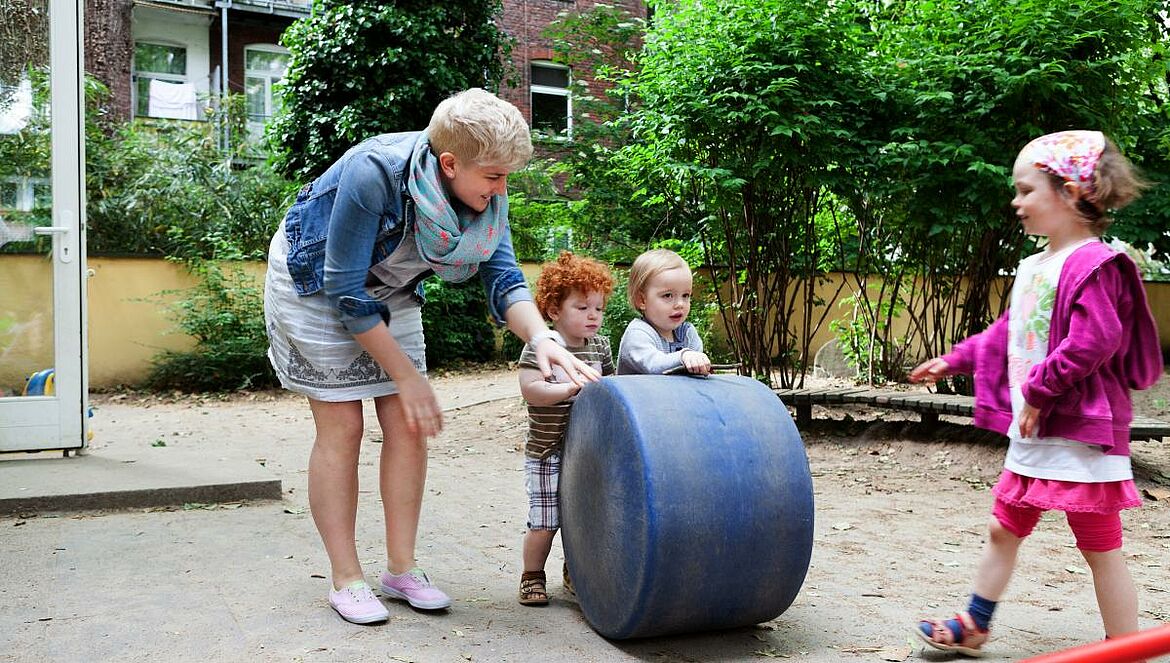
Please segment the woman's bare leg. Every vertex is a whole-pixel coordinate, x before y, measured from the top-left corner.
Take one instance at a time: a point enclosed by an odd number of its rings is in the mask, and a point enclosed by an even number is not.
[[[362,402],[354,401],[334,403],[308,399],[316,427],[316,436],[309,462],[308,487],[311,513],[330,560],[332,582],[336,590],[364,577],[356,550],[355,534],[358,490],[358,461],[363,430]]]

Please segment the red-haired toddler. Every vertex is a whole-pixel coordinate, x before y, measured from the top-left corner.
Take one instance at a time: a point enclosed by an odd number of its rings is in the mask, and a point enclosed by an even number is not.
[[[525,605],[547,605],[548,599],[544,567],[559,525],[558,493],[562,444],[572,402],[582,386],[555,367],[552,376],[546,379],[539,368],[534,350],[530,344],[525,346],[518,363],[521,392],[528,404],[529,425],[525,451],[525,478],[529,501],[528,529],[523,542],[523,570],[518,601]],[[606,376],[615,373],[608,337],[598,335],[606,302],[615,284],[608,267],[601,262],[563,251],[557,260],[544,265],[535,289],[535,302],[543,317],[552,323],[558,341],[578,359]],[[564,574],[566,585],[572,592],[566,567]]]

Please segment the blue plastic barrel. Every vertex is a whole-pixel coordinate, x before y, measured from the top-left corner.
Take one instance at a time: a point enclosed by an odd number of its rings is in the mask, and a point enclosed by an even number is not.
[[[804,580],[811,556],[814,518],[813,487],[803,443],[785,407],[773,392],[757,381],[740,376],[717,376],[706,379],[677,376],[638,375],[607,378],[583,388],[574,406],[566,436],[560,488],[563,546],[582,612],[593,628],[608,639],[625,639],[746,626],[775,619],[793,602]]]
[[[54,394],[54,385],[55,371],[52,367],[34,373],[27,378],[23,394],[25,396],[48,396]]]

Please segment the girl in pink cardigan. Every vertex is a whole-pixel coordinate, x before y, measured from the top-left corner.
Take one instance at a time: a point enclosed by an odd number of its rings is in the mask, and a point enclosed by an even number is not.
[[[949,354],[926,361],[911,372],[911,380],[931,382],[955,373],[975,374],[976,424],[1009,436],[1005,468],[993,490],[995,500],[988,541],[978,567],[969,606],[952,619],[922,620],[914,631],[931,647],[977,656],[989,636],[989,623],[1014,569],[1019,548],[1046,509],[1064,511],[1079,549],[1091,570],[1106,638],[1138,630],[1137,594],[1123,556],[1120,510],[1140,506],[1129,459],[1130,390],[1150,388],[1162,373],[1162,354],[1137,267],[1125,254],[1110,249],[1098,239],[1111,222],[1105,212],[1125,206],[1144,185],[1110,139],[1095,131],[1066,131],[1039,137],[1023,148],[1012,169],[1016,195],[1011,202],[1026,233],[1047,237],[1046,249],[1023,260],[1018,268],[1008,310],[989,329],[954,346]]]

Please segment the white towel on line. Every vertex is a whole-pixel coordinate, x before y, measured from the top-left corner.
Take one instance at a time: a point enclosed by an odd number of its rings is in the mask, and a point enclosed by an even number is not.
[[[198,109],[195,86],[190,83],[171,83],[151,78],[149,89],[148,114],[152,117],[191,120],[198,119]]]

